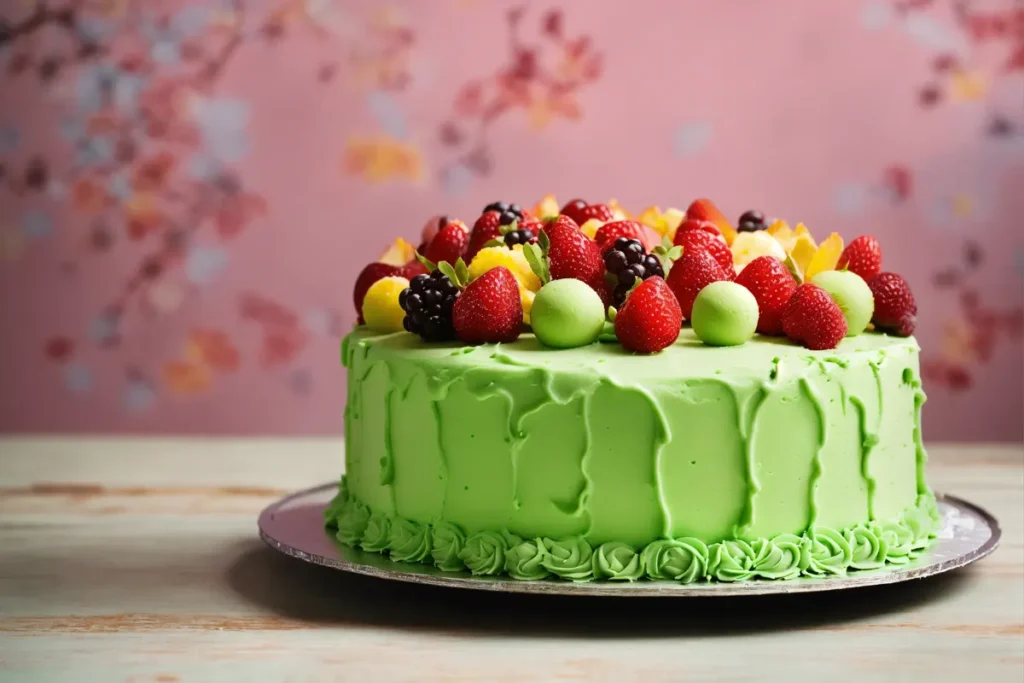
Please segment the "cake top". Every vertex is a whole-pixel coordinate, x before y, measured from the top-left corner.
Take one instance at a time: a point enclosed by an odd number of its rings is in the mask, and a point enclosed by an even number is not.
[[[600,341],[620,344],[624,353],[646,355],[689,346],[762,348],[788,346],[824,352],[871,329],[906,338],[914,332],[917,305],[904,278],[882,270],[882,248],[872,235],[859,236],[848,244],[835,232],[818,242],[807,227],[747,210],[734,226],[709,199],[696,199],[684,210],[649,207],[633,217],[615,202],[591,204],[577,198],[561,206],[550,194],[530,209],[502,202],[489,203],[470,226],[449,216],[431,217],[423,228],[419,248],[399,237],[377,261],[366,266],[356,280],[354,299],[360,322],[375,333],[400,333],[402,345],[412,348],[457,341],[467,344],[510,344],[526,334],[518,348],[580,349]],[[679,337],[685,319],[692,329]],[[861,345],[847,341],[844,348]]]

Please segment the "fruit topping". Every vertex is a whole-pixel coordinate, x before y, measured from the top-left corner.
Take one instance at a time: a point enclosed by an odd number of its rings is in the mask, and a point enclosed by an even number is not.
[[[882,272],[869,279],[867,283],[874,297],[874,312],[872,320],[876,327],[900,336],[911,336],[916,326],[917,306],[913,295],[906,281],[896,273]]]
[[[837,264],[837,269],[844,269],[856,274],[866,280],[870,279],[881,272],[882,254],[880,245],[875,237],[868,235],[863,235],[854,239],[842,252]]]
[[[559,214],[570,217],[579,227],[591,219],[595,219],[605,222],[616,220],[616,216],[610,207],[605,204],[589,204],[583,200],[579,199],[573,199],[564,205]]]
[[[597,291],[602,283],[605,269],[600,250],[595,242],[586,237],[574,223],[563,215],[558,219],[548,224],[545,231],[549,246],[544,255],[547,257],[550,279],[555,280],[567,278],[574,278],[585,282]],[[538,245],[530,245],[529,249],[534,250]]]
[[[376,261],[400,267],[415,259],[416,249],[412,244],[401,238],[397,238]]]
[[[673,239],[679,226],[685,218],[685,212],[675,208],[670,208],[662,212],[658,206],[651,206],[644,210],[637,218],[640,223],[652,229],[659,234],[660,237],[669,237],[669,239]]]
[[[538,340],[545,345],[554,348],[574,348],[593,343],[601,333],[605,323],[604,306],[601,299],[591,287],[576,279],[563,279],[550,282],[542,287],[535,297],[531,314],[531,325]]]
[[[632,239],[641,242],[642,226],[639,222],[631,220],[621,220],[603,224],[595,233],[594,239],[603,254],[613,247],[617,239],[622,238]]]
[[[667,279],[668,285],[678,301],[683,318],[690,319],[694,301],[699,293],[704,287],[713,282],[731,279],[707,250],[684,251],[682,256],[672,267]]]
[[[803,281],[808,281],[821,272],[828,270],[834,270],[843,251],[843,238],[837,233],[831,233],[816,249],[803,271]]]
[[[742,232],[737,235],[731,246],[732,255],[735,265],[742,268],[759,256],[772,256],[783,262],[786,258],[787,254],[776,239],[764,231]]]
[[[409,287],[410,283],[406,278],[394,276],[387,276],[373,283],[369,288],[363,300],[363,314],[367,326],[374,331],[385,333],[402,331],[403,327],[404,311],[399,304],[400,294]]]
[[[478,252],[490,242],[497,239],[501,239],[501,213],[497,211],[485,211],[475,222],[471,232],[468,246],[464,255],[468,261],[472,261]]]
[[[532,242],[536,240],[535,234],[529,229],[524,228],[509,231],[504,235],[503,240],[506,246],[511,248],[516,245],[520,245]]]
[[[714,227],[709,223],[705,223],[699,228],[688,227],[688,223],[696,223],[696,221],[685,221],[675,235],[674,244],[683,248],[683,252],[701,249],[709,252],[719,264],[725,273],[731,277],[733,273],[733,255],[717,230],[711,231],[706,230],[703,226]]]
[[[531,214],[535,217],[542,220],[559,215],[559,205],[555,196],[551,194],[546,194],[531,210]]]
[[[812,350],[834,349],[846,335],[848,330],[845,318],[839,306],[823,288],[811,283],[803,283],[793,294],[782,313],[782,324],[787,337]]]
[[[727,244],[731,245],[737,233],[723,213],[709,199],[701,198],[693,201],[688,208],[686,213],[686,217],[692,219],[704,220],[712,223],[719,229]]]
[[[451,313],[452,324],[459,339],[469,344],[492,343],[510,343],[519,337],[523,321],[523,312],[517,280],[507,268],[498,267],[489,270],[477,279],[467,285],[454,302]]]
[[[616,336],[622,345],[628,350],[639,353],[655,353],[673,344],[679,336],[682,320],[682,312],[673,292],[661,277],[652,277],[642,282],[636,289],[632,291],[616,314],[614,323]],[[708,257],[711,264],[718,266]]]
[[[755,232],[766,229],[768,227],[763,213],[755,210],[750,210],[742,214],[739,219],[737,227],[737,232]]]
[[[366,295],[371,286],[382,278],[401,275],[401,268],[387,263],[375,262],[365,266],[358,276],[354,287],[353,298],[355,309],[361,323],[364,319],[363,314],[363,302]]]
[[[692,326],[695,334],[704,343],[715,346],[733,346],[742,344],[753,336],[758,322],[758,304],[752,293],[741,285],[727,281],[719,281],[710,284],[700,291],[694,302],[692,313]]]
[[[465,225],[460,221],[451,221],[441,229],[429,244],[424,255],[430,261],[434,263],[447,262],[453,265],[466,251],[469,240],[469,234]]]
[[[783,334],[781,318],[782,312],[798,285],[793,276],[780,260],[772,256],[760,256],[751,261],[736,277],[735,282],[749,290],[757,302],[759,313],[756,329],[761,334],[778,336]]]
[[[862,277],[851,271],[832,270],[819,273],[810,281],[826,290],[842,311],[848,327],[847,336],[856,336],[865,330],[873,315],[874,305],[873,295],[869,287]]]
[[[616,282],[613,292],[614,305],[619,306],[625,301],[627,293],[633,288],[637,281],[641,281],[654,276],[664,278],[665,274],[662,264],[655,255],[646,253],[643,246],[639,240],[619,236],[615,241],[613,245],[604,255],[604,263],[608,272],[615,276]]]
[[[428,275],[422,273],[411,280],[407,289],[403,290],[399,296],[399,305],[406,313],[402,324],[406,330],[419,335],[426,341],[435,342],[455,339],[455,332],[452,322],[452,311],[455,302],[460,295],[460,289],[441,270],[435,270]]]

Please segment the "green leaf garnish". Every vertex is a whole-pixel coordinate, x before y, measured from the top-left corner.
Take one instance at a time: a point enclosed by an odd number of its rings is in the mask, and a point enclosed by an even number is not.
[[[503,239],[494,238],[488,241],[482,248],[499,247],[503,247],[507,246]]]
[[[683,252],[682,246],[674,246],[667,236],[662,239],[662,244],[654,248],[651,253],[657,258],[662,267],[665,277],[667,278],[673,264],[676,260],[680,258]]]
[[[438,268],[438,266],[424,256],[419,253],[420,252],[415,252],[415,256],[418,261],[429,271],[427,272],[432,272]]]
[[[457,261],[455,266],[455,270],[458,280],[455,284],[461,288],[465,286],[469,281],[469,274],[468,267],[464,260],[460,257]]]
[[[545,230],[540,230],[537,236],[537,243],[540,247],[545,258],[548,254],[550,249],[550,240],[548,235]]]
[[[517,229],[518,229],[518,220],[514,220],[512,223],[505,225],[500,225],[499,230],[500,234],[503,236]]]
[[[453,266],[445,260],[437,264],[437,268],[454,284],[458,285],[458,276]]]
[[[549,262],[546,251],[539,244],[531,243],[524,245],[523,252],[531,269],[540,280],[542,284],[546,284],[551,281],[550,269]]]

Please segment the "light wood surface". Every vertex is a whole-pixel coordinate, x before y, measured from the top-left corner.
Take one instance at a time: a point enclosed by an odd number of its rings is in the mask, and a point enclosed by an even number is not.
[[[261,508],[286,492],[337,478],[341,465],[341,440],[91,439],[0,439],[0,680],[165,682],[198,680],[363,681],[842,681],[1024,681],[1024,450],[1019,446],[931,446],[928,476],[935,488],[978,503],[1000,518],[1004,534],[1000,550],[976,566],[946,576],[900,585],[828,594],[728,599],[609,599],[485,594],[379,581],[307,565],[273,553],[257,540],[255,518]]]

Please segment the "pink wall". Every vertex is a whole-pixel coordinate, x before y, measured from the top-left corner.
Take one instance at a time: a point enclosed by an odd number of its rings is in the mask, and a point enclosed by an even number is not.
[[[651,204],[683,206],[696,195],[710,195],[733,217],[749,207],[808,224],[817,235],[874,233],[884,243],[886,266],[907,276],[917,292],[928,404],[927,438],[1021,440],[1024,216],[1024,11],[1011,0],[970,3],[958,14],[950,1],[596,2],[573,0],[528,3],[452,0],[395,3],[231,0],[155,2],[51,0],[42,12],[29,3],[4,3],[0,23],[0,431],[335,433],[342,428],[343,380],[337,341],[353,320],[349,294],[356,272],[398,234],[413,238],[426,216],[443,211],[472,221],[485,203],[499,199],[531,204],[545,192],[619,201],[634,211]]]

